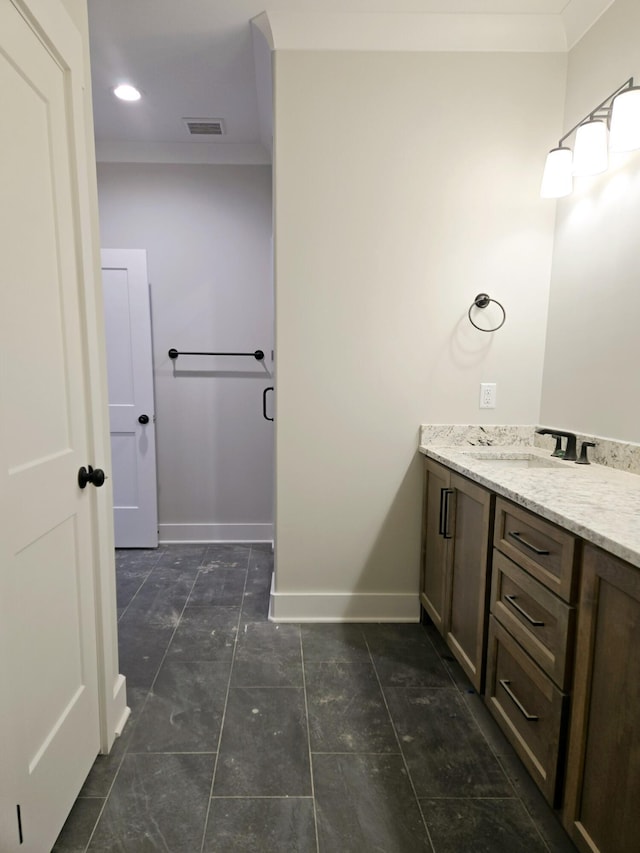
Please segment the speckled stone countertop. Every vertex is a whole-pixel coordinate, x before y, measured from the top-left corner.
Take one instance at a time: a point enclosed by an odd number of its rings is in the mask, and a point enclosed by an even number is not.
[[[640,475],[597,464],[583,465],[551,459],[549,450],[524,444],[518,439],[511,445],[496,443],[489,446],[462,444],[451,446],[427,443],[420,444],[420,452],[521,506],[530,510],[640,568]],[[539,464],[546,467],[510,467],[509,462],[495,463],[496,458],[508,459],[518,455],[522,458],[531,457],[533,466]]]

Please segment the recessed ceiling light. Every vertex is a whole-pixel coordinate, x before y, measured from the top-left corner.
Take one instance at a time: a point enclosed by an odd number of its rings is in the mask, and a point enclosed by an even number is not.
[[[115,96],[124,101],[138,101],[141,97],[141,93],[136,88],[129,84],[121,84],[114,88],[113,92]]]

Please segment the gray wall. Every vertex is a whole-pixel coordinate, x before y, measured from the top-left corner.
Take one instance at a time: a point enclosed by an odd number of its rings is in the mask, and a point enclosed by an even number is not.
[[[273,425],[262,418],[262,392],[272,381],[273,305],[271,230],[271,168],[262,166],[98,164],[98,180],[102,248],[146,248],[151,286],[156,399],[160,540],[252,540],[272,538]],[[267,358],[262,365],[254,359],[179,358],[175,366],[166,354],[169,348],[202,351],[265,351]]]

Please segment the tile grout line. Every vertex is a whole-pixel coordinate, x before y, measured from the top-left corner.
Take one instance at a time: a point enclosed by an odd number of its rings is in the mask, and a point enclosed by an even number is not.
[[[332,756],[350,756],[363,755],[387,757],[392,756],[402,756],[401,751],[388,751],[384,752],[368,750],[336,751],[326,751],[318,750],[312,752],[312,755],[321,756],[329,755]]]
[[[311,735],[306,682],[305,664],[302,635],[302,626],[299,624],[299,635],[302,675],[306,722],[307,726],[307,739],[309,758],[309,765],[311,789],[311,795],[312,799],[316,846],[317,853],[320,853],[319,838],[315,789],[313,770],[313,754],[311,748]]]
[[[549,845],[543,835],[537,822],[534,818],[523,799],[519,794],[514,783],[500,758],[500,756],[494,749],[488,738],[487,738],[477,722],[472,712],[468,709],[480,733],[486,742],[491,753],[504,774],[514,794],[514,798],[519,802],[541,840],[546,850],[551,852]]]
[[[207,830],[211,811],[211,805],[214,798],[213,793],[225,721],[236,653],[242,618],[242,612],[248,577],[248,571],[252,549],[250,546],[247,557],[247,565],[245,571],[245,579],[242,597],[237,619],[233,649],[223,710],[221,719],[219,736],[214,763],[211,783],[203,827],[202,838],[200,849],[200,853],[203,853],[207,834]]]
[[[157,679],[159,672],[163,665],[170,646],[196,581],[200,573],[199,566],[181,612],[170,638],[167,647],[151,684],[147,691],[146,695],[139,712],[141,716],[147,703],[150,694]],[[127,747],[124,752],[119,763],[99,814],[96,820],[85,849],[85,853],[89,850],[90,846],[110,797],[112,791],[120,772],[125,756],[129,754],[129,748]],[[154,566],[139,589],[141,588],[157,566],[163,555],[160,555]]]
[[[104,799],[104,801],[96,819],[92,830],[86,845],[84,849],[84,853],[86,853],[89,849],[97,828],[100,821],[105,810],[109,795],[113,786],[113,782],[110,787],[107,795]],[[115,783],[115,776],[114,781]],[[119,773],[119,767],[118,770]]]
[[[140,756],[163,755],[214,755],[217,753],[213,750],[200,751],[191,749],[193,750],[165,750],[161,751],[155,750],[150,750],[127,752],[127,754]]]
[[[96,819],[85,849],[85,853],[88,851],[105,809],[120,772],[124,759],[129,753],[128,746],[124,751],[119,761],[112,781],[104,798],[94,798],[104,800],[102,808],[100,810]],[[141,715],[148,698],[149,693],[151,688],[148,689],[147,695],[140,709],[140,715]],[[85,798],[88,799],[95,799],[93,798]],[[136,720],[136,726],[138,721]]]
[[[402,760],[419,812],[421,816],[427,839],[431,849],[432,853],[436,853],[436,849],[431,836],[423,810],[418,797],[414,782],[409,769],[400,741],[394,720],[389,708],[386,695],[378,673],[368,640],[364,629],[362,632],[376,678],[383,700],[398,746]]]
[[[253,795],[215,795],[210,798],[213,800],[312,800],[312,795],[290,795],[286,794],[276,795]]]
[[[164,664],[176,632],[180,624],[194,587],[200,574],[200,566],[198,566],[196,573],[182,608],[174,626],[170,637],[166,647],[148,691],[142,710],[144,710],[150,693],[152,692],[161,670]]]
[[[453,673],[443,660],[443,665],[452,682],[456,692],[460,694],[463,703],[470,716],[475,726],[484,740],[491,754],[502,771],[514,795],[514,798],[468,798],[471,799],[516,799],[521,805],[524,811],[533,825],[537,834],[540,838],[546,850],[552,853],[536,821],[522,798],[519,794],[514,783],[507,772],[499,756],[490,740],[485,734],[453,676]],[[440,660],[442,659],[435,644],[425,630],[425,634],[432,647]],[[429,799],[465,799],[463,798],[438,798],[432,797]],[[483,697],[474,689],[474,692],[481,701]]]
[[[142,588],[158,565],[165,553],[159,546],[155,561],[138,587],[129,601],[127,605],[117,619],[118,623],[126,613],[134,599],[135,599]],[[117,556],[116,554],[115,569],[116,578],[117,576],[118,565],[117,562]]]
[[[117,619],[118,624],[122,619],[129,609],[132,603],[137,596],[140,591],[151,573],[151,570],[147,575],[142,581],[139,586],[136,590],[126,606],[119,615]]]

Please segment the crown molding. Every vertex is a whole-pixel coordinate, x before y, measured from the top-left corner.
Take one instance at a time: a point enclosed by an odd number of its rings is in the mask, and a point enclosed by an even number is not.
[[[571,0],[561,14],[566,34],[568,49],[573,48],[616,0]]]
[[[424,51],[429,52],[567,52],[567,42],[563,18],[559,15],[462,14],[410,13],[286,12],[266,12],[274,50]]]

